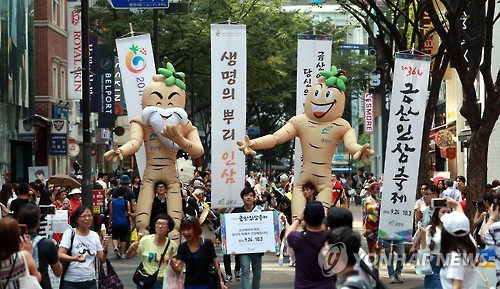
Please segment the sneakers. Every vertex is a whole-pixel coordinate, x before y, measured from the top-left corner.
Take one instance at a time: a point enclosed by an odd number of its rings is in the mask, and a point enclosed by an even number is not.
[[[392,284],[396,283],[397,281],[395,277],[396,276],[389,276],[390,282]]]
[[[114,253],[116,254],[117,258],[117,259],[121,259],[122,255],[120,253],[118,248],[114,248]]]
[[[395,280],[396,278],[397,283],[403,283],[404,281],[404,280],[400,274],[396,274],[395,276]]]
[[[235,274],[235,278],[237,281],[241,280],[240,270],[239,272],[239,270],[235,270],[234,272]]]
[[[224,279],[224,283],[227,283],[232,281],[232,275],[227,275]]]

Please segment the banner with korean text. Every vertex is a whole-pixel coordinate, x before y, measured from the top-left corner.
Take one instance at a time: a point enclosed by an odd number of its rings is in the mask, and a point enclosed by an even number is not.
[[[380,214],[379,239],[411,241],[412,234],[414,206],[420,160],[420,153],[425,112],[428,94],[428,85],[431,57],[427,55],[421,55],[397,53],[395,59],[394,76],[395,80],[393,84],[388,130],[384,177]]]
[[[126,38],[116,39],[117,52],[120,65],[123,91],[127,107],[127,114],[129,122],[137,115],[141,115],[142,111],[141,100],[144,87],[152,82],[152,79],[156,72],[150,36],[149,34]],[[146,164],[145,149],[142,145],[140,150],[135,154],[139,172],[142,177]]]
[[[246,123],[246,25],[211,24],[211,109],[212,131],[211,145],[212,153],[212,164],[211,168],[212,174],[212,200],[211,207],[216,208],[226,208],[243,206],[239,193],[244,188],[245,174],[245,157],[238,147],[236,141],[245,139]]]
[[[303,114],[304,112],[304,102],[307,94],[311,86],[315,84],[320,76],[319,72],[330,68],[331,64],[332,39],[332,35],[328,34],[298,34],[297,63],[296,103],[296,115]],[[302,165],[302,153],[299,138],[295,138],[295,145],[294,168],[296,174],[300,173]],[[295,183],[299,178],[294,178]]]
[[[230,254],[234,253],[238,254],[251,253],[263,253],[268,251],[275,252],[279,251],[278,244],[280,236],[278,215],[277,211],[261,211],[259,212],[225,214],[221,215],[221,242],[223,254]]]
[[[83,51],[82,53],[81,20],[81,14],[80,10],[81,2],[79,1],[72,2],[68,1],[67,4],[67,10],[68,14],[67,21],[68,39],[67,37],[68,72],[68,99],[73,100],[78,100],[82,99],[82,82],[83,78],[82,71],[82,59]]]

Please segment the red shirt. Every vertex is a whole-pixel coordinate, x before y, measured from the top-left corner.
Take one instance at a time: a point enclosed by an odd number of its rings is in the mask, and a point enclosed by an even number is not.
[[[343,188],[342,183],[339,181],[335,181],[337,182],[333,183],[332,196],[332,202],[335,202],[337,199],[340,193],[342,192]]]

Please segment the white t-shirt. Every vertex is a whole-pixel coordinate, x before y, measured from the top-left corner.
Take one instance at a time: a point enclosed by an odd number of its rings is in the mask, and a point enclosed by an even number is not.
[[[442,228],[436,226],[434,235],[431,238],[429,230],[430,230],[431,225],[428,225],[426,228],[426,235],[425,235],[427,247],[430,245],[431,241],[434,241],[434,246],[433,250],[430,250],[430,253],[434,254],[438,254],[440,253],[441,237]]]
[[[95,181],[101,185],[103,189],[107,189],[108,187],[106,183],[107,182],[105,182],[102,180],[97,180]]]
[[[441,283],[443,289],[452,289],[452,280],[462,280],[462,289],[474,289],[477,287],[476,276],[475,268],[470,265],[464,265],[466,263],[463,257],[457,252],[451,252],[449,259],[447,257],[447,266],[443,266],[440,272]]]
[[[81,236],[75,233],[71,252],[71,256],[85,255],[85,262],[82,263],[74,261],[70,263],[68,270],[64,277],[64,280],[72,282],[79,282],[95,280],[96,276],[94,262],[98,252],[103,250],[98,234],[90,230],[88,236]],[[59,246],[69,249],[71,246],[71,241],[72,229],[67,229],[64,233]]]

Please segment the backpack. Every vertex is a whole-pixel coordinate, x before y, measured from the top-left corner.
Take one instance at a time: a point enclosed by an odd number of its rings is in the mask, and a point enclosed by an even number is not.
[[[38,247],[38,243],[44,239],[45,239],[45,237],[38,235],[34,238],[32,248],[32,255],[35,261],[37,268],[39,268],[39,264]]]

